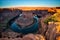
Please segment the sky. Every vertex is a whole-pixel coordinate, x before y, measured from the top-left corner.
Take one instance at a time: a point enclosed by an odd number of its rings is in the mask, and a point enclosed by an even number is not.
[[[0,0],[0,8],[11,7],[26,7],[24,6],[29,7],[60,7],[60,0]]]

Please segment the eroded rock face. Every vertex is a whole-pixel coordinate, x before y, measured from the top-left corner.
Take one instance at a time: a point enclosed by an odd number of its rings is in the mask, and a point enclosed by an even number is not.
[[[16,21],[17,24],[23,27],[26,26],[27,26],[33,23],[33,19],[26,18],[22,17],[19,17]]]
[[[57,39],[55,40],[60,40],[60,36],[59,36],[55,38]]]
[[[13,31],[9,29],[4,32],[2,32],[2,38],[20,38],[21,33],[13,32]]]
[[[43,35],[37,34],[27,34],[29,35],[25,35],[23,38],[23,40],[45,40],[45,37]]]
[[[26,34],[23,38],[23,40],[36,40],[35,37],[35,35],[33,34],[28,34],[27,36]]]
[[[38,33],[44,35],[45,35],[46,32],[48,28],[48,25],[44,23],[44,20],[47,20],[45,19],[52,15],[49,14],[43,17],[39,18],[39,28]]]
[[[17,19],[16,20],[15,22],[19,25],[23,27],[27,26],[32,24],[34,20],[33,18],[33,14],[31,13],[27,13],[29,12],[25,13],[23,12],[21,16]],[[30,18],[30,16],[31,16],[31,17]]]
[[[55,40],[56,34],[56,23],[55,25],[53,21],[52,23],[49,23],[48,28],[45,35],[46,35],[47,40]]]
[[[15,39],[9,38],[11,39],[7,38],[0,38],[0,40],[23,40],[20,38],[13,38]]]

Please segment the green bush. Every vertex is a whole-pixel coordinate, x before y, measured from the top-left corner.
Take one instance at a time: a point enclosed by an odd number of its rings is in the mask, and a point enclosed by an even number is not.
[[[53,22],[57,22],[57,21],[54,16],[50,16],[52,17],[49,17],[45,20],[44,21],[45,24],[49,24],[47,23],[53,21]]]

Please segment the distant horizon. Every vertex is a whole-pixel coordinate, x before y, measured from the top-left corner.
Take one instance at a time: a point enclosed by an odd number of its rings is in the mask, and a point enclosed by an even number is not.
[[[1,8],[12,8],[23,7],[60,7],[60,6],[6,6],[4,7],[0,7]]]
[[[16,8],[25,7],[29,8],[27,7],[40,7],[43,8],[41,7],[48,8],[57,8],[55,7],[44,6],[10,6],[8,7],[0,7],[1,8]]]
[[[13,9],[11,10],[16,9],[20,9],[25,11],[26,10],[37,10],[35,9],[40,10],[49,10],[47,9],[51,10],[51,8],[56,9],[56,7],[12,7],[7,9]],[[3,9],[2,7],[1,9]]]

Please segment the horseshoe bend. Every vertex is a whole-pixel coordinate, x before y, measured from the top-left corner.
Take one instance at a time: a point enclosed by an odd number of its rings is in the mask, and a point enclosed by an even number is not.
[[[11,39],[12,40],[14,39],[15,40],[19,40],[17,39],[22,40],[60,40],[60,7],[13,7],[15,8],[12,7],[10,8],[0,8],[0,39],[2,40],[6,40],[4,39],[9,40]]]

